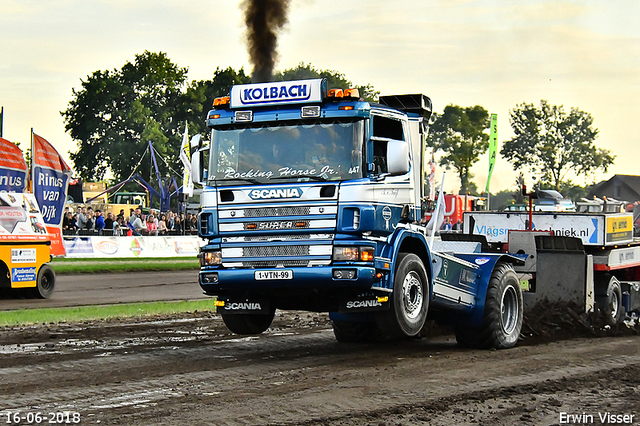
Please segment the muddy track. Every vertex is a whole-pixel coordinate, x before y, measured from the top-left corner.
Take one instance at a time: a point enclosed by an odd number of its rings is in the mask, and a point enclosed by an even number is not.
[[[143,321],[47,325],[0,329],[0,385],[1,411],[25,412],[80,412],[82,424],[237,425],[466,425],[561,424],[561,413],[586,413],[595,416],[594,424],[599,424],[598,413],[635,415],[633,424],[640,424],[640,337],[636,335],[598,338],[582,338],[522,346],[503,351],[460,350],[452,336],[365,345],[345,345],[336,343],[326,316],[304,313],[279,314],[269,332],[259,336],[243,338],[229,334],[217,315],[197,314]]]

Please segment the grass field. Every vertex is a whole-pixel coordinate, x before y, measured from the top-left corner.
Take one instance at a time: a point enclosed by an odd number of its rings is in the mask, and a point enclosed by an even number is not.
[[[104,306],[90,306],[63,308],[26,309],[10,311],[0,311],[0,326],[21,325],[29,324],[71,322],[94,320],[104,320],[112,318],[139,317],[197,311],[215,311],[214,299],[196,301],[160,302],[108,305]],[[199,261],[193,256],[183,258],[145,258],[139,259],[125,258],[103,259],[80,259],[56,258],[50,263],[56,274],[87,274],[124,272],[147,271],[194,270],[199,269]]]
[[[95,306],[30,309],[25,309],[10,311],[0,311],[0,326],[10,326],[34,324],[41,324],[107,320],[115,318],[144,317],[199,311],[200,312],[215,312],[214,299],[192,301],[156,302]]]
[[[176,258],[111,258],[107,259],[61,258],[56,258],[50,263],[56,274],[85,273],[98,273],[121,272],[144,271],[188,270],[199,269],[199,262],[197,258],[193,257],[178,257]]]

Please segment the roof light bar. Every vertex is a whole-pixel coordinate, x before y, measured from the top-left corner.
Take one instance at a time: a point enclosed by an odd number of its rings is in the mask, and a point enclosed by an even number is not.
[[[330,98],[343,98],[344,94],[342,89],[329,89],[328,94],[327,96]]]
[[[360,97],[359,93],[359,89],[355,88],[351,88],[349,89],[345,89],[344,92],[343,97],[346,98],[359,99]]]
[[[360,97],[359,93],[359,89],[355,88],[343,89],[335,88],[329,90],[327,96],[329,98],[337,99],[354,100],[358,100]]]
[[[223,97],[219,97],[214,99],[213,107],[224,107],[229,105],[230,103],[230,98],[229,96],[225,96]]]

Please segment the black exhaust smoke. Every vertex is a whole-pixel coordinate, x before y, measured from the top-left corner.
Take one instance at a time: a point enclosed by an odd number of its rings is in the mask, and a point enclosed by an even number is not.
[[[277,31],[283,27],[288,21],[287,17],[288,7],[291,0],[245,0],[243,3],[245,7],[245,21],[248,33],[247,37],[250,60],[254,67],[252,73],[252,82],[267,82],[272,80],[274,67],[277,57],[276,46],[277,48]]]

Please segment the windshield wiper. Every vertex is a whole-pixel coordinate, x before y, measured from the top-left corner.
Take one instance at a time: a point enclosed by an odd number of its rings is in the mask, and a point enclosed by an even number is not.
[[[264,182],[259,181],[255,179],[249,178],[230,178],[232,179],[216,180],[212,181],[214,182],[215,186],[222,186],[219,184],[223,183],[227,183],[233,181],[243,181],[252,184],[264,184]]]
[[[304,179],[318,181],[324,182],[328,180],[327,178],[323,176],[311,175],[302,175],[300,176],[281,176],[273,177],[269,180],[275,180],[294,179],[298,179],[299,182],[301,180],[299,179]]]
[[[310,180],[321,181],[323,182],[328,181],[327,177],[321,175],[319,176],[313,175],[315,176],[303,176],[300,178],[307,178]]]

